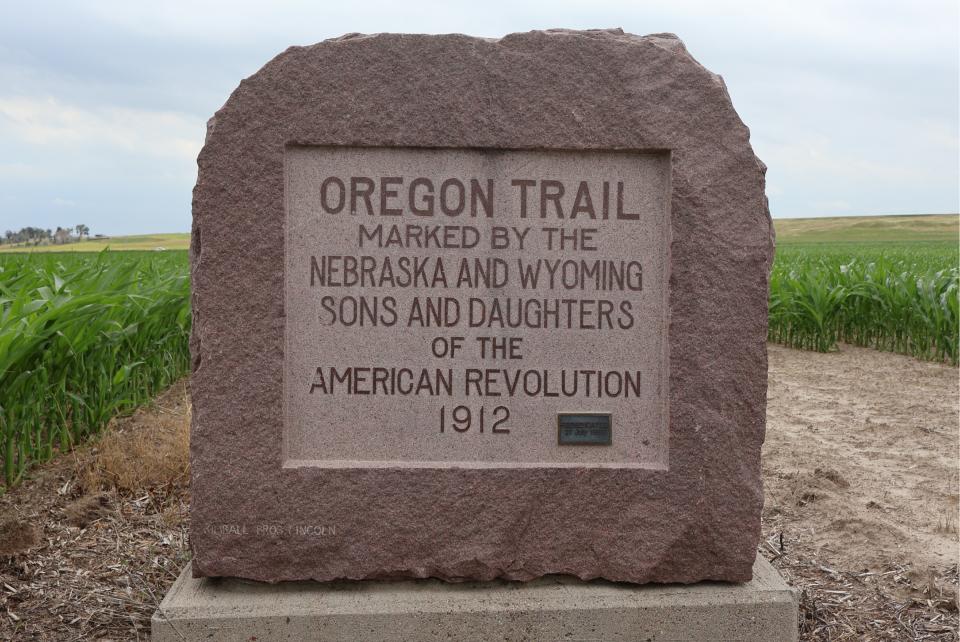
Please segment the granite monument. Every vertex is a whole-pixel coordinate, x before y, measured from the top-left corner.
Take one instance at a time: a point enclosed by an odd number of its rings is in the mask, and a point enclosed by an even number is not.
[[[240,85],[211,120],[199,160],[191,252],[193,285],[192,568],[195,577],[230,576],[257,580],[438,578],[450,581],[536,578],[550,573],[642,583],[750,580],[759,537],[762,500],[760,451],[765,429],[767,284],[774,242],[760,163],[720,77],[702,67],[675,36],[556,30],[485,39],[456,35],[352,35],[285,51]]]

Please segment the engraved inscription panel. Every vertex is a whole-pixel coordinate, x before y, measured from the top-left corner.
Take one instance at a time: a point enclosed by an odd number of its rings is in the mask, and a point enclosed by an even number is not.
[[[594,466],[664,468],[667,464],[667,363],[670,160],[668,153],[390,148],[291,147],[286,151],[284,443],[285,466],[538,467]],[[558,415],[609,415],[610,443],[558,439]]]

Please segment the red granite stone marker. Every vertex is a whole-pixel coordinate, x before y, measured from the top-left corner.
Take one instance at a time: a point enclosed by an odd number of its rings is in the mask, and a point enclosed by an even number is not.
[[[551,572],[635,582],[748,581],[759,540],[762,499],[760,453],[765,423],[767,286],[774,239],[764,191],[764,169],[719,77],[702,68],[672,34],[639,37],[613,30],[532,32],[491,40],[463,36],[355,35],[285,51],[239,87],[212,120],[200,159],[191,250],[193,289],[192,563],[194,576],[233,576],[265,581],[432,577],[448,580],[531,579]],[[531,313],[520,327],[502,327],[489,320],[492,303],[525,298],[558,306],[556,326]],[[514,265],[556,260],[571,281],[555,288],[522,286]],[[500,247],[497,227],[529,229],[525,246]],[[402,281],[402,259],[423,261],[431,280]],[[463,257],[488,265],[491,274],[457,279]],[[437,303],[431,322],[412,321],[412,308]],[[624,270],[624,285],[591,274],[593,269]],[[453,359],[434,350],[453,345],[462,340]],[[447,266],[446,284],[436,278],[437,262]]]

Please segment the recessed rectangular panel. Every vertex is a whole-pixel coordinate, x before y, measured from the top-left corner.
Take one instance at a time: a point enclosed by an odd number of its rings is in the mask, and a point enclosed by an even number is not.
[[[667,261],[670,238],[670,159],[667,153],[392,148],[288,147],[286,154],[284,449],[286,466],[359,467],[561,467],[584,466],[662,468],[667,464]],[[559,415],[580,408],[617,418],[617,434],[604,448],[580,448],[565,440]],[[586,437],[571,432],[568,438],[594,444],[605,429],[597,424]]]

